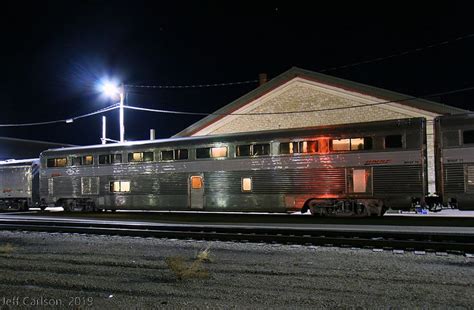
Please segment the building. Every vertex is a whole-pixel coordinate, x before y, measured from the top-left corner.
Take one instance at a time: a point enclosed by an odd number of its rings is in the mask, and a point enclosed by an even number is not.
[[[436,116],[466,113],[470,111],[432,101],[416,98],[387,90],[350,81],[294,67],[269,81],[259,87],[178,133],[174,137],[196,136],[279,129],[353,123],[417,117],[422,117],[427,119],[428,189],[432,194],[435,190],[434,151],[434,125],[432,121]],[[277,113],[273,114],[250,115],[259,113]]]
[[[73,146],[73,145],[41,141],[20,139],[14,138],[4,137],[0,137],[0,161],[4,160],[13,159],[25,159],[38,158],[40,153],[46,149]]]

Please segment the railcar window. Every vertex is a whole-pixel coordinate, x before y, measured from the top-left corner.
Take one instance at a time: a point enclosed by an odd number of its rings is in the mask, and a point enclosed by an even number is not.
[[[49,158],[51,159],[47,159],[47,167],[66,167],[67,163],[67,158]]]
[[[242,178],[241,188],[242,192],[251,192],[252,190],[252,178],[247,177],[243,177],[245,178]]]
[[[459,146],[460,142],[460,138],[459,131],[457,130],[455,131],[447,131],[443,132],[443,146],[447,147],[448,146]]]
[[[174,151],[175,155],[175,159],[178,160],[184,160],[188,159],[188,150],[186,149],[178,149]]]
[[[236,148],[236,156],[258,156],[269,155],[270,153],[270,144],[256,144],[252,145],[238,145]]]
[[[110,155],[99,155],[99,164],[101,165],[106,164],[110,164]]]
[[[302,141],[300,142],[299,143],[299,152],[302,153],[317,153],[318,151],[318,141]]]
[[[110,192],[130,192],[130,181],[113,181],[111,182],[110,183]]]
[[[191,185],[192,189],[201,189],[203,186],[203,180],[201,176],[191,176]]]
[[[87,155],[82,157],[82,165],[92,165],[93,163],[93,156],[91,155]]]
[[[280,143],[280,154],[289,154],[298,153],[298,143],[296,142],[288,142],[286,143]]]
[[[122,154],[113,154],[111,155],[112,159],[112,163],[114,164],[118,163],[122,163]]]
[[[197,149],[196,150],[196,158],[210,158],[210,148],[199,148]]]
[[[350,143],[350,139],[333,139],[332,142],[332,150],[335,151],[349,151],[351,146]]]
[[[82,165],[82,157],[72,157],[71,162],[72,166],[77,166]]]
[[[474,144],[474,130],[468,130],[463,132],[463,144]]]
[[[128,161],[131,162],[146,162],[153,161],[154,159],[153,152],[135,152],[133,153],[129,153],[128,156]]]
[[[385,137],[385,148],[401,148],[403,147],[402,136],[403,135],[389,135]]]
[[[211,157],[214,158],[218,158],[227,157],[227,147],[212,147],[211,150]]]
[[[171,150],[167,150],[165,151],[161,151],[161,160],[171,160],[175,159],[173,157],[173,151]]]
[[[270,153],[270,144],[255,144],[254,146],[253,144],[252,156],[258,156],[269,155]]]
[[[236,148],[236,156],[250,156],[251,154],[251,145],[238,145]]]

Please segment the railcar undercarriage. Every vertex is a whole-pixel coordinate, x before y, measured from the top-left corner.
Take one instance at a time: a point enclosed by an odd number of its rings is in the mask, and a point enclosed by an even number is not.
[[[301,210],[303,214],[309,210],[312,215],[318,216],[341,217],[358,217],[377,216],[381,216],[385,213],[387,209],[381,200],[369,199],[322,199],[314,198],[308,200]]]

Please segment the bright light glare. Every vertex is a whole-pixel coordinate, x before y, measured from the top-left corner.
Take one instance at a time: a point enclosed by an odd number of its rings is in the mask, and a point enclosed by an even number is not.
[[[111,82],[104,82],[101,87],[102,91],[106,96],[111,97],[115,97],[120,94],[120,91],[119,87],[115,84]]]

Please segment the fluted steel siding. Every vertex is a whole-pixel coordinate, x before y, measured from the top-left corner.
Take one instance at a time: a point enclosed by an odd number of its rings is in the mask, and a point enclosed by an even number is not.
[[[444,164],[444,191],[447,193],[464,193],[465,190],[464,167],[462,163],[458,163],[454,164]]]
[[[389,194],[409,194],[411,193],[419,195],[423,193],[423,182],[422,167],[419,165],[405,165],[403,166],[378,166],[373,168],[373,185],[374,195]]]
[[[307,169],[303,170],[299,169],[273,170],[218,172],[204,173],[205,191],[206,195],[223,193],[236,194],[241,193],[241,178],[246,177],[252,178],[252,194],[305,194],[309,193],[316,194],[343,194],[345,187],[345,172],[343,168],[337,168],[333,169]]]

